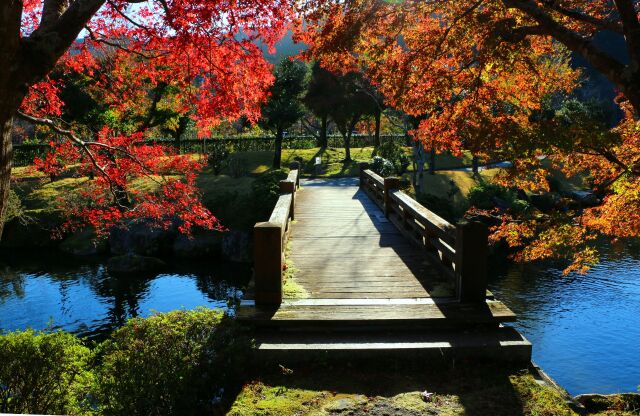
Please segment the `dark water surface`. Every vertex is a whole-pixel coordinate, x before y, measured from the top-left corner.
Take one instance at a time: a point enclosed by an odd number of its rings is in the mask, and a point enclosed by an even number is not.
[[[637,244],[621,243],[613,245],[600,245],[601,262],[585,276],[562,277],[562,267],[509,265],[493,268],[490,288],[497,297],[517,313],[519,321],[515,325],[533,344],[533,360],[572,394],[595,392],[601,393],[636,392],[640,383],[640,250]]]
[[[519,322],[514,325],[533,343],[533,359],[572,394],[591,392],[607,393],[636,390],[640,382],[640,247],[624,243],[601,246],[602,260],[587,276],[562,277],[561,267],[534,265],[493,265],[490,289],[519,315]],[[80,260],[53,253],[32,252],[27,254],[3,253],[0,257],[0,330],[60,328],[96,339],[101,339],[132,316],[147,316],[154,311],[163,312],[181,308],[190,309],[200,306],[227,308],[243,295],[239,289],[249,280],[250,267],[215,262],[173,264],[167,273],[145,278],[118,277],[109,275],[104,265],[104,259]]]
[[[69,258],[57,253],[3,253],[0,257],[0,330],[60,328],[94,339],[101,339],[132,316],[147,316],[155,312],[165,312],[181,308],[192,309],[199,306],[227,308],[243,295],[238,288],[246,284],[250,271],[248,266],[213,261],[204,263],[190,262],[171,264],[167,272],[159,275],[139,278],[109,275],[104,264],[105,259],[83,259]]]

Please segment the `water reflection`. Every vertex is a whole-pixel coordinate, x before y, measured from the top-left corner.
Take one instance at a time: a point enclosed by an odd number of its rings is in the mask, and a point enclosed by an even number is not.
[[[601,262],[585,276],[562,277],[562,266],[553,264],[519,265],[493,265],[490,289],[503,301],[518,314],[519,321],[515,324],[533,343],[533,359],[573,394],[592,392],[610,393],[624,391],[635,391],[640,383],[640,269],[640,251],[637,243],[622,242],[614,245],[600,244]]]
[[[168,272],[152,276],[111,276],[104,266],[104,259],[84,259],[80,262],[76,259],[61,256],[57,253],[39,253],[36,261],[31,254],[16,252],[0,255],[0,329],[12,330],[30,327],[37,329],[51,328],[68,330],[90,338],[100,339],[131,317],[148,315],[154,311],[164,312],[181,308],[191,309],[200,306],[226,308],[242,295],[237,288],[245,285],[249,275],[249,266],[208,262],[193,262],[172,264]]]

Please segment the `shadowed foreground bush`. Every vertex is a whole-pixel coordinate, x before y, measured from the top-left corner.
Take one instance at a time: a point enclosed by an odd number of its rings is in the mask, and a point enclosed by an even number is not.
[[[30,413],[61,414],[78,408],[90,385],[92,376],[88,368],[90,350],[83,346],[79,339],[68,333],[58,332],[47,334],[27,330],[23,332],[14,332],[0,337],[0,413]]]
[[[92,351],[82,345],[80,340],[73,335],[61,332],[46,334],[31,331],[15,332],[0,336],[0,406],[0,412],[24,412],[58,414],[150,415],[201,414],[210,410],[226,387],[238,381],[248,360],[249,342],[237,329],[235,323],[222,312],[202,308],[191,311],[176,311],[147,318],[135,318],[112,334],[110,338],[97,346]]]

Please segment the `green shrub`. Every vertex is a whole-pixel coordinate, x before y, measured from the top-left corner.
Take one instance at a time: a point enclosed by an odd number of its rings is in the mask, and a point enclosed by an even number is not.
[[[378,156],[389,161],[392,165],[396,175],[400,175],[404,174],[411,163],[409,156],[405,152],[404,148],[398,143],[392,140],[387,140],[375,149],[374,156]]]
[[[13,332],[0,336],[0,412],[7,413],[72,414],[77,414],[86,397],[87,390],[91,383],[91,374],[88,370],[90,350],[81,344],[80,340],[71,334],[61,332],[45,333],[29,330],[20,332]]]
[[[241,155],[236,154],[232,154],[228,159],[228,167],[230,176],[234,178],[239,178],[248,174],[249,170],[248,168],[249,162],[247,158]]]
[[[461,215],[456,210],[451,199],[443,198],[427,193],[418,193],[416,196],[418,202],[428,209],[444,219],[454,224]]]
[[[524,212],[530,208],[530,204],[524,200],[518,199],[517,192],[511,189],[492,183],[485,182],[474,186],[470,190],[468,196],[469,204],[477,208],[484,209],[491,209],[497,206],[504,205],[515,213],[520,213]]]
[[[24,213],[24,209],[21,202],[20,198],[12,188],[9,192],[9,197],[7,203],[8,204],[5,215],[4,222],[8,222],[15,218],[23,217]]]
[[[274,170],[261,174],[252,184],[252,205],[259,221],[267,221],[275,205],[280,194],[280,187],[279,182],[288,176],[281,170]]]
[[[228,164],[230,155],[229,147],[225,143],[218,141],[214,140],[208,147],[208,164],[212,171],[215,175],[219,175],[222,171]]]
[[[202,308],[192,311],[175,311],[142,319],[133,319],[112,334],[111,338],[100,345],[96,351],[97,368],[95,393],[101,414],[108,415],[172,415],[205,414],[226,385],[237,380],[247,362],[248,341],[240,335],[233,322],[221,312]]]
[[[371,166],[371,170],[383,177],[391,176],[395,173],[395,169],[393,165],[390,161],[379,156],[374,156]]]

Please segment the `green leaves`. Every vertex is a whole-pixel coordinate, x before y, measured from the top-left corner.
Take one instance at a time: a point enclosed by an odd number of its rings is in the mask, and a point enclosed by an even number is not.
[[[0,412],[62,414],[146,415],[201,414],[211,410],[212,399],[220,394],[221,389],[238,380],[248,362],[249,341],[222,311],[200,308],[192,311],[179,310],[146,318],[133,318],[92,351],[73,335],[64,332],[42,333],[31,330],[10,333],[0,337]]]

